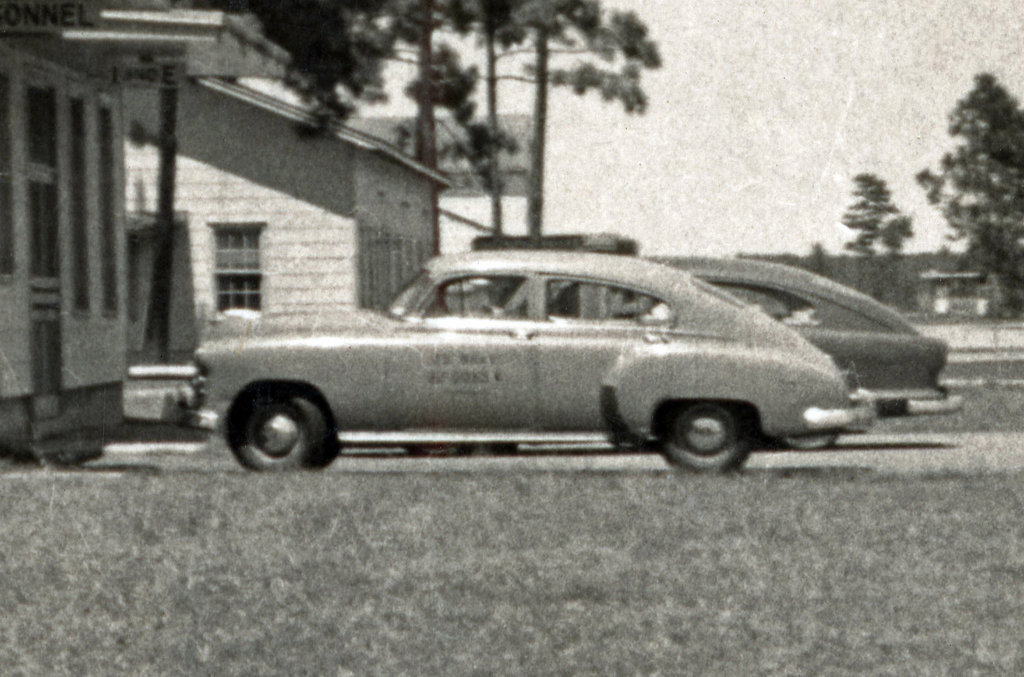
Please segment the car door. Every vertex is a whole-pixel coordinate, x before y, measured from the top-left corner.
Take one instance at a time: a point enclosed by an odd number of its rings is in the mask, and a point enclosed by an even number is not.
[[[668,328],[670,317],[668,306],[660,300],[641,291],[601,281],[552,276],[537,282],[543,285],[543,318],[533,342],[537,357],[537,423],[541,429],[555,431],[596,431],[604,428],[600,407],[600,387],[604,376],[623,352],[639,342],[661,340],[660,333]]]
[[[529,278],[518,275],[467,275],[441,280],[426,300],[421,316],[413,322],[414,330],[405,335],[393,354],[389,367],[392,377],[399,375],[404,387],[395,390],[393,408],[405,412],[403,427],[439,430],[527,430],[534,426],[536,368],[531,340],[536,322],[529,318]]]
[[[931,396],[939,391],[938,377],[945,363],[946,347],[940,340],[926,337],[910,331],[897,331],[866,315],[827,300],[810,297],[809,301],[815,305],[816,323],[798,329],[812,343],[831,356],[838,367],[848,374],[852,385],[870,390],[879,396],[902,395],[921,397]]]

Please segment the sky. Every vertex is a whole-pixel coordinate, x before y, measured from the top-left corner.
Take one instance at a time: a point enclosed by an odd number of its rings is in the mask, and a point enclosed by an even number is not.
[[[914,177],[923,168],[934,167],[955,142],[947,133],[947,118],[958,100],[971,90],[975,74],[991,71],[1014,96],[1024,97],[1024,36],[1018,4],[1007,0],[941,2],[930,0],[776,0],[705,2],[662,0],[605,0],[605,7],[635,10],[650,28],[662,54],[663,68],[644,74],[644,87],[650,99],[647,114],[630,116],[596,96],[579,97],[555,89],[551,99],[546,164],[544,232],[616,232],[639,240],[644,255],[721,255],[775,252],[808,253],[815,242],[836,253],[853,237],[839,221],[852,200],[853,175],[873,172],[889,183],[895,205],[913,218],[916,234],[906,249],[929,252],[949,243],[942,215],[928,204]],[[533,90],[521,84],[505,84],[500,93],[502,112],[531,112]],[[387,108],[363,110],[364,114],[390,113],[406,105],[400,95]]]

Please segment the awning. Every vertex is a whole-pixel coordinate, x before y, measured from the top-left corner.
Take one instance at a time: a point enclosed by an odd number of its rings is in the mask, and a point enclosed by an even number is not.
[[[263,37],[254,19],[217,11],[189,10],[103,10],[95,27],[62,29],[59,34],[63,39],[75,43],[111,46],[123,51],[182,55],[185,61],[187,74],[193,76],[250,77],[282,77],[290,60],[287,51]]]

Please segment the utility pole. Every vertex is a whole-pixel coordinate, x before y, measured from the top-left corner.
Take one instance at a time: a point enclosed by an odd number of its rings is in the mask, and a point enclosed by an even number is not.
[[[536,90],[532,140],[531,145],[531,163],[528,198],[528,233],[531,246],[540,247],[542,237],[545,136],[547,108],[549,48],[548,39],[548,29],[546,25],[542,25],[537,28],[536,45]]]
[[[170,333],[171,283],[173,275],[173,260],[175,217],[175,191],[176,177],[178,88],[176,83],[162,85],[159,90],[159,155],[158,200],[156,220],[156,236],[154,240],[153,268],[151,278],[151,299],[146,333],[147,339],[156,345],[158,361],[165,364],[170,361]]]
[[[489,189],[491,201],[491,222],[494,241],[500,241],[503,236],[502,194],[503,190],[502,179],[499,171],[498,158],[499,148],[497,144],[498,131],[497,106],[497,79],[496,68],[495,31],[492,18],[489,14],[486,20],[488,24],[485,29],[486,37],[486,93],[490,144],[488,150],[488,169]]]
[[[418,49],[419,77],[420,82],[416,131],[416,156],[418,160],[432,170],[437,170],[436,131],[436,124],[434,112],[434,100],[432,53],[432,35],[434,28],[434,0],[421,0],[421,19],[422,23]],[[432,183],[431,191],[432,201],[432,228],[434,244],[434,255],[440,254],[440,235],[437,185]]]

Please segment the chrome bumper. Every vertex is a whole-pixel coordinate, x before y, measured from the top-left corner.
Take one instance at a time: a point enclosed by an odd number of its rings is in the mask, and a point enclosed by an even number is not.
[[[213,431],[218,427],[219,417],[216,411],[201,406],[201,400],[194,384],[182,386],[175,391],[166,393],[161,412],[161,421],[177,425]]]
[[[870,394],[865,391],[858,391],[851,395],[849,406],[843,408],[827,409],[816,407],[809,408],[803,412],[803,421],[809,430],[826,432],[849,431],[863,431],[869,428],[877,419],[877,413],[874,401]]]
[[[907,415],[911,416],[924,415],[940,415],[956,413],[963,408],[963,397],[958,396],[950,396],[940,399],[936,399],[916,400],[912,399],[907,401]]]
[[[963,397],[956,395],[952,396],[941,392],[911,392],[903,393],[882,391],[873,393],[879,417],[885,418],[911,416],[936,415],[946,415],[956,413],[963,408]]]

